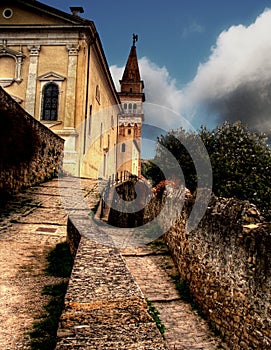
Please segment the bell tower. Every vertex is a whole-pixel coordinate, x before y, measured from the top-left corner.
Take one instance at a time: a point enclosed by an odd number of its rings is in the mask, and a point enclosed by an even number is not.
[[[119,177],[122,177],[126,171],[127,172],[139,176],[141,173],[141,147],[142,127],[142,123],[144,119],[143,104],[145,100],[145,95],[143,92],[144,86],[144,82],[141,80],[137,56],[136,45],[135,45],[138,40],[138,35],[133,34],[133,43],[128,58],[122,78],[120,81],[120,86],[121,90],[119,94],[123,112],[119,117],[118,122],[118,146],[119,144],[118,160],[117,164]]]

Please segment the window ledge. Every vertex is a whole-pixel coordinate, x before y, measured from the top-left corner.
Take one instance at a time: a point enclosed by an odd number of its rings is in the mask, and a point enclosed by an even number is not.
[[[44,125],[49,128],[51,128],[57,125],[61,125],[62,123],[62,121],[54,121],[40,120],[40,122]]]

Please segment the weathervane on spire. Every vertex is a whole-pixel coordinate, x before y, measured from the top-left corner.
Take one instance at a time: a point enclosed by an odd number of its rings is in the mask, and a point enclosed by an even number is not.
[[[133,34],[133,46],[135,46],[135,44],[138,40],[138,35],[137,34]]]

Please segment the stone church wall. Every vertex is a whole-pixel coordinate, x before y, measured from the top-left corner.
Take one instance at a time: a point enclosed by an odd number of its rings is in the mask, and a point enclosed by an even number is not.
[[[169,231],[164,234],[165,240],[172,254],[180,273],[182,279],[187,282],[194,297],[206,316],[217,328],[231,349],[238,350],[246,350],[257,349],[266,350],[271,348],[271,245],[270,224],[266,224],[255,207],[250,203],[236,200],[212,197],[205,215],[196,229],[188,233],[185,228],[193,203],[193,197],[189,196],[176,223]],[[167,210],[161,210],[161,225],[177,214],[175,205]]]
[[[55,134],[36,120],[30,115],[0,87],[0,120],[1,124],[0,133],[0,190],[2,195],[14,193],[26,187],[38,184],[57,175],[60,170],[62,162],[62,154],[65,141]]]

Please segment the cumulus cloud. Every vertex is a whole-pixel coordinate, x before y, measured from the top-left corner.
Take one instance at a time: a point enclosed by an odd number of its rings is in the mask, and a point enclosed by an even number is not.
[[[176,85],[176,80],[171,77],[166,67],[160,67],[146,57],[139,59],[139,65],[140,73],[145,85],[144,92],[146,96],[146,101],[144,109],[145,115],[146,123],[152,124],[158,127],[167,129],[180,126],[181,122],[173,111],[179,112],[182,108],[182,103],[181,92]],[[119,67],[115,65],[110,67],[112,76],[118,90],[120,89],[119,82],[122,76],[125,67]]]
[[[166,67],[160,67],[146,57],[142,57],[144,58],[139,59],[139,66],[141,77],[144,81],[145,88],[144,91],[146,96],[146,100],[151,103],[159,104],[175,110],[179,110],[181,106],[181,102],[178,95],[179,91],[176,86],[176,80],[171,77]],[[125,67],[119,67],[113,64],[110,68],[113,79],[118,90],[120,89],[119,81],[121,78]]]
[[[139,60],[141,75],[145,83],[145,91],[148,102],[164,106],[178,112],[180,117],[174,115],[170,118],[163,114],[150,117],[150,121],[156,120],[159,126],[173,128],[181,126],[183,117],[200,126],[199,116],[206,114],[218,124],[225,120],[234,121],[241,120],[251,128],[269,133],[271,129],[271,20],[271,9],[266,9],[251,25],[247,26],[242,25],[232,26],[220,34],[211,50],[210,56],[206,62],[199,64],[197,71],[193,80],[186,85],[182,90],[178,89],[176,80],[171,77],[166,67],[160,67],[145,56]],[[124,67],[111,66],[111,70],[116,83],[121,78]]]
[[[224,120],[228,120],[232,121],[241,120],[250,127],[263,131],[269,132],[271,125],[271,44],[270,36],[271,32],[271,10],[265,10],[251,25],[247,26],[240,25],[231,27],[220,34],[207,62],[199,65],[195,78],[189,83],[184,92],[189,101],[190,105],[198,105],[201,109],[204,105],[211,114],[215,114],[220,122]]]

